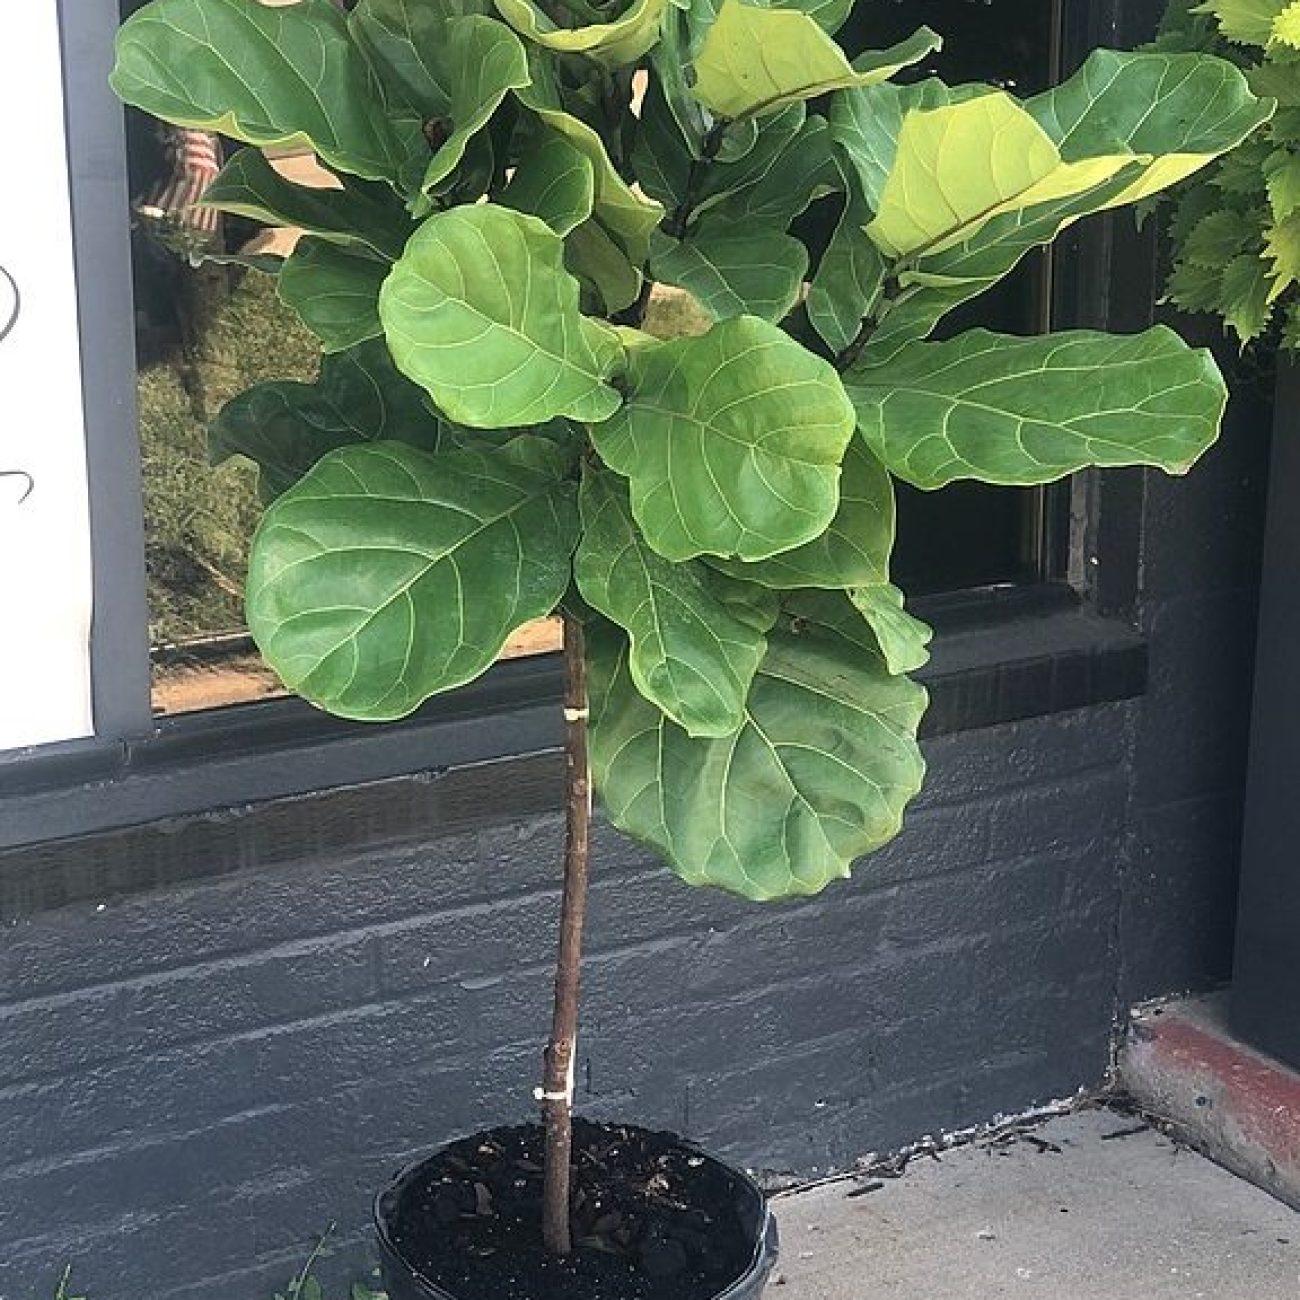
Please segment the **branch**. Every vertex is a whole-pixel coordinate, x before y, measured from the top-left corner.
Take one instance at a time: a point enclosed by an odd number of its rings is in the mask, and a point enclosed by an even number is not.
[[[878,327],[891,310],[913,292],[911,287],[905,290],[900,288],[899,277],[905,267],[900,263],[886,278],[882,286],[877,308],[863,318],[857,333],[847,346],[835,357],[833,363],[836,370],[842,374],[851,368],[857,361]]]
[[[540,1091],[545,1133],[543,1236],[547,1252],[564,1258],[573,1248],[570,1219],[572,1146],[572,1107],[579,1006],[582,943],[588,891],[589,836],[591,812],[591,790],[588,751],[588,702],[583,625],[575,615],[564,609],[565,718],[566,726],[566,835],[563,890],[551,1037],[544,1056],[544,1082]]]
[[[877,322],[874,317],[868,316],[862,320],[859,330],[851,342],[835,357],[833,364],[837,372],[842,374],[849,370],[858,360],[874,332]]]
[[[729,122],[721,120],[715,122],[706,134],[701,147],[702,157],[692,160],[688,174],[686,191],[666,225],[666,231],[679,241],[685,236],[689,222],[699,197],[699,192],[707,175],[721,148]]]

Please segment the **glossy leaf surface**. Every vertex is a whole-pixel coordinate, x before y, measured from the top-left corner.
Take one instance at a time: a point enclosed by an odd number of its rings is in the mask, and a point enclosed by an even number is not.
[[[327,456],[270,507],[254,540],[246,598],[250,632],[288,687],[339,716],[384,721],[407,715],[432,695],[465,683],[492,666],[512,630],[553,610],[567,588],[578,525],[573,485],[564,481],[568,458],[545,438],[520,438],[500,448],[430,454],[389,442],[344,448]]]
[[[925,767],[914,737],[928,698],[922,688],[904,677],[890,675],[878,657],[822,628],[808,628],[801,635],[786,627],[775,629],[749,695],[743,724],[731,737],[690,738],[637,691],[629,669],[627,641],[615,630],[593,631],[590,654],[593,775],[609,817],[618,828],[656,847],[688,884],[716,886],[758,902],[818,893],[834,880],[847,878],[854,860],[891,840],[900,830],[904,808],[920,787]]]
[[[592,427],[594,445],[610,466],[631,480],[632,511],[650,544],[668,559],[681,560],[707,554],[756,560],[792,549],[825,531],[837,509],[841,461],[853,431],[854,412],[834,371],[771,324],[744,315],[717,324],[705,335],[634,349],[628,356],[625,404],[607,422]]]
[[[625,483],[610,471],[586,471],[579,498],[584,532],[575,558],[575,576],[582,596],[591,606],[624,629],[630,640],[629,667],[637,689],[691,735],[724,736],[733,733],[743,722],[746,695],[766,648],[766,634],[776,620],[777,604],[774,594],[760,586],[731,579],[694,560],[675,564],[650,549],[632,517]]]
[[[1208,351],[1189,348],[1171,329],[1157,327],[1135,336],[1114,336],[1084,330],[1024,339],[976,329],[947,342],[910,344],[884,365],[857,367],[846,376],[846,386],[856,406],[863,436],[893,473],[919,487],[933,489],[962,478],[1016,486],[1047,483],[1087,466],[1153,465],[1172,473],[1184,473],[1214,439],[1226,400],[1226,388]]]
[[[428,390],[439,408],[456,421],[476,427],[505,427],[540,423],[557,416],[600,421],[618,409],[619,396],[606,382],[622,356],[616,337],[579,313],[577,282],[563,265],[563,242],[539,219],[496,206],[460,207],[428,218],[415,234],[384,285],[380,299],[380,315],[395,362],[405,374]]]

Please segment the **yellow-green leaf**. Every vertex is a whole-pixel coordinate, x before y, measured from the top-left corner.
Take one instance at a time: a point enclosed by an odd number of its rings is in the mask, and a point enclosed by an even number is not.
[[[1224,267],[1219,284],[1219,300],[1216,307],[1244,345],[1263,333],[1267,326],[1271,311],[1269,295],[1271,282],[1270,268],[1267,262],[1257,255],[1247,254],[1235,258]]]
[[[1271,31],[1271,40],[1295,50],[1300,50],[1300,0],[1292,0],[1275,19]]]
[[[1224,36],[1238,43],[1266,46],[1271,39],[1274,20],[1287,6],[1289,0],[1207,0],[1193,9],[1192,13],[1209,15],[1215,17]]]
[[[897,257],[920,253],[935,253],[971,234],[1000,213],[1031,208],[1094,189],[1131,161],[1126,157],[1100,157],[1067,164],[1050,136],[1013,98],[1001,92],[907,115],[899,135],[897,153],[868,233],[887,254]]]
[[[1267,301],[1271,304],[1287,289],[1300,280],[1300,214],[1296,214],[1266,229],[1265,254],[1271,264],[1270,272],[1271,280]]]
[[[696,58],[693,96],[721,118],[734,119],[768,113],[786,105],[848,87],[879,83],[938,48],[941,42],[934,33],[924,28],[892,50],[867,54],[852,65],[836,43],[809,15],[792,10],[759,8],[739,0],[724,0]]]
[[[1277,150],[1265,163],[1265,176],[1271,211],[1275,220],[1283,220],[1300,208],[1300,154],[1287,150]]]

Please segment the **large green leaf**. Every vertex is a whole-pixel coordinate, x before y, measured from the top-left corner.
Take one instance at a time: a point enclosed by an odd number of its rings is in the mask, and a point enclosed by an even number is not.
[[[680,241],[664,236],[653,246],[651,269],[656,280],[687,289],[716,320],[748,313],[770,321],[781,321],[790,311],[799,297],[808,266],[808,254],[802,243],[772,226],[753,220],[732,223],[724,219],[709,222]]]
[[[508,184],[497,199],[505,206],[540,217],[559,235],[565,236],[590,217],[594,207],[594,170],[590,159],[565,136],[543,127],[537,136],[532,137]]]
[[[774,594],[761,587],[727,578],[697,561],[668,562],[648,546],[632,518],[625,482],[607,471],[586,470],[579,498],[584,532],[575,557],[574,572],[582,597],[594,608],[624,628],[630,639],[629,667],[637,689],[692,736],[725,736],[737,731],[744,719],[744,701],[766,647],[766,633],[776,620],[777,604]]]
[[[428,218],[415,233],[381,290],[380,315],[394,359],[402,372],[429,390],[439,408],[460,423],[482,428],[537,424],[561,415],[580,420],[604,420],[619,407],[619,395],[606,382],[622,357],[616,337],[578,312],[578,283],[563,265],[564,243],[540,219],[493,205],[454,208]]]
[[[838,508],[830,526],[819,536],[801,546],[753,563],[714,558],[708,562],[722,571],[776,589],[815,588],[845,588],[874,585],[887,581],[895,531],[895,505],[892,478],[863,440],[855,437],[844,456]]]
[[[391,265],[366,252],[312,237],[302,238],[279,273],[279,295],[321,342],[323,352],[340,352],[382,334],[378,313],[378,294]]]
[[[303,0],[288,6],[269,7],[254,0],[155,0],[129,18],[119,32],[112,86],[123,100],[167,122],[214,131],[256,145],[309,145],[331,166],[362,177],[399,182],[426,150],[418,121],[390,118],[363,57],[349,37],[345,17],[327,0]]]
[[[1208,351],[1191,349],[1170,329],[1157,327],[1137,335],[1115,336],[1083,330],[1023,339],[977,329],[945,343],[910,343],[883,365],[857,365],[844,377],[865,437],[893,474],[929,490],[963,478],[1017,486],[1046,483],[1088,466],[1151,465],[1182,474],[1215,439],[1226,398],[1225,386]]]
[[[500,448],[432,454],[389,442],[343,448],[327,456],[268,510],[253,542],[246,606],[251,633],[287,686],[332,713],[369,721],[406,716],[432,695],[466,683],[492,666],[512,630],[553,610],[567,589],[578,527],[573,485],[565,480],[569,459],[547,439],[522,437]]]
[[[610,420],[591,429],[596,448],[611,467],[630,479],[633,513],[651,545],[668,559],[680,560],[708,554],[756,560],[789,550],[823,533],[836,513],[841,461],[853,431],[854,412],[833,369],[768,322],[743,315],[717,324],[706,334],[637,348],[629,353],[625,404]]]
[[[1025,101],[1025,108],[1054,140],[1063,159],[1070,163],[1106,156],[1125,156],[1143,161],[1143,169],[1127,188],[1107,200],[1106,207],[1130,203],[1177,183],[1241,142],[1271,116],[1273,106],[1254,97],[1242,72],[1227,61],[1198,54],[1123,53],[1098,49],[1075,75],[1053,90]]]
[[[376,340],[342,353],[324,356],[316,382],[277,381],[255,385],[225,404],[209,431],[209,448],[213,464],[239,454],[259,465],[262,498],[270,501],[288,489],[326,454],[343,446],[375,440],[400,441],[432,452],[443,444],[447,428],[426,406],[423,392],[395,370],[384,342]]]
[[[390,259],[397,258],[413,228],[405,208],[388,187],[350,179],[339,188],[304,187],[283,179],[259,149],[239,149],[204,193],[204,205],[273,225],[296,227],[335,242],[365,246]]]
[[[697,99],[720,118],[735,119],[768,113],[793,102],[810,99],[840,88],[870,85],[887,79],[903,68],[922,59],[942,44],[936,34],[924,28],[893,49],[866,54],[851,64],[831,37],[809,15],[793,10],[760,8],[739,0],[724,0],[696,56],[693,92]]]
[[[820,628],[774,630],[749,695],[743,725],[731,736],[715,739],[691,738],[639,694],[629,672],[627,642],[605,624],[589,633],[593,777],[611,821],[621,830],[658,848],[687,883],[716,886],[757,901],[817,893],[834,880],[848,877],[853,860],[889,842],[900,830],[904,808],[920,786],[925,767],[914,737],[926,704],[925,690],[904,677],[890,676],[879,657]]]
[[[432,190],[459,166],[471,138],[484,127],[510,90],[529,85],[530,75],[523,45],[506,25],[478,14],[448,18],[427,0],[363,0],[348,20],[356,41],[367,54],[385,91],[395,106],[414,113],[427,130],[436,128],[441,141],[423,176],[423,189]]]
[[[562,54],[583,54],[610,68],[635,62],[653,46],[658,38],[660,22],[669,0],[633,0],[627,9],[612,20],[573,27],[561,27],[531,0],[496,0],[498,11],[516,30],[538,44]]]

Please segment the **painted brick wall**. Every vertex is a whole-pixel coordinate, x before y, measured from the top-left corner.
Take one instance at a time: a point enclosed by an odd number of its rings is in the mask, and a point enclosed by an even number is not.
[[[547,962],[556,910],[560,817],[545,815],[371,854],[248,867],[183,888],[55,908],[8,924],[0,948],[0,1297],[28,1300],[66,1259],[95,1300],[268,1295],[314,1233],[336,1220],[346,1236],[364,1223],[370,1190],[411,1151],[481,1125],[528,1115],[547,1003]],[[685,888],[610,831],[599,835],[580,1098],[585,1110],[675,1127],[744,1162],[807,1172],[1074,1088],[1102,1074],[1114,997],[1118,895],[1135,708],[1119,705],[933,743],[933,781],[904,838],[862,869],[851,886],[798,906],[761,909]]]

